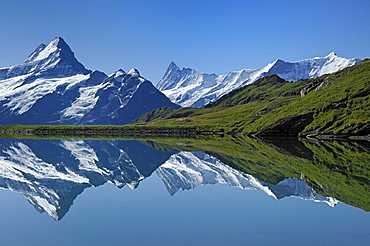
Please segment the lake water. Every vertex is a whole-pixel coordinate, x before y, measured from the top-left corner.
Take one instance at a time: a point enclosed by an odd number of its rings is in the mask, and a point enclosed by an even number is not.
[[[162,139],[149,141],[127,140],[68,140],[0,139],[0,245],[370,245],[370,180],[370,150],[368,142],[303,142],[296,140],[217,139],[201,140]]]

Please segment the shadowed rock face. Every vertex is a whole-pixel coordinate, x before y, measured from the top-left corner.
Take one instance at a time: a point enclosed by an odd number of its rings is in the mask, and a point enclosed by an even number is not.
[[[311,123],[314,119],[313,118],[313,113],[309,113],[307,114],[301,115],[285,118],[278,121],[272,125],[259,131],[256,135],[261,137],[266,136],[297,136],[303,131],[305,127]]]
[[[162,107],[169,107],[176,108],[180,107],[171,102],[168,98],[159,91],[135,69],[126,74],[121,68],[110,76],[98,71],[93,72],[87,69],[75,58],[74,54],[66,42],[58,36],[47,45],[41,44],[22,64],[7,68],[0,69],[0,124],[118,124],[125,124],[150,111]]]

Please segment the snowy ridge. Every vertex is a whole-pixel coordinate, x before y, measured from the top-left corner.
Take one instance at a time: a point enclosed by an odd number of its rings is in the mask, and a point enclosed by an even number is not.
[[[360,61],[359,59],[349,59],[340,57],[333,52],[324,57],[316,57],[312,59],[301,60],[294,62],[288,62],[278,59],[271,63],[260,69],[243,69],[239,71],[234,71],[224,75],[220,75],[200,73],[190,68],[185,68],[181,69],[173,62],[171,62],[165,74],[156,87],[167,96],[173,102],[185,107],[202,107],[207,104],[216,100],[222,96],[236,89],[248,84],[252,83],[265,76],[275,74],[288,81],[296,81],[302,79],[315,78],[322,75],[336,72],[350,66],[352,66]]]
[[[70,107],[67,108],[62,111],[62,117],[64,118],[75,119],[80,119],[84,117],[86,113],[90,112],[95,106],[99,99],[100,98],[96,95],[99,90],[103,88],[108,84],[104,83],[98,85],[87,87],[83,87],[79,88],[79,92],[80,94],[78,98],[72,103]]]
[[[252,176],[238,171],[220,162],[218,159],[203,152],[182,152],[169,157],[171,158],[158,168],[156,172],[164,182],[170,194],[173,195],[180,189],[185,190],[193,189],[200,185],[213,184],[226,184],[243,189],[255,189],[257,188],[265,191],[270,196],[274,196],[274,194],[270,192],[268,188],[262,185]]]
[[[268,195],[276,199],[292,196],[302,199],[317,202],[322,202],[334,208],[338,201],[330,197],[325,197],[317,193],[303,181],[293,178],[288,178],[274,185],[261,182],[251,175],[239,171],[234,169],[229,166],[224,164],[216,158],[203,152],[181,152],[171,156],[167,161],[156,170],[157,174],[163,181],[170,194],[173,195],[181,189],[186,190],[193,189],[199,185],[216,184],[225,184],[243,189],[261,190]]]

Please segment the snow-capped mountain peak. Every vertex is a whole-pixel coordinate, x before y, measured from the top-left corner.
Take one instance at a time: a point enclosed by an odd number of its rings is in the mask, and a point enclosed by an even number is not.
[[[140,77],[140,73],[138,69],[134,68],[132,68],[132,70],[131,68],[127,74],[131,75],[132,76]]]
[[[57,37],[50,41],[48,45],[40,44],[28,57],[23,63],[15,66],[4,69],[0,69],[0,79],[5,79],[28,74],[32,73],[34,75],[41,75],[45,77],[56,77],[71,76],[79,74],[87,74],[91,72],[91,71],[87,69],[75,58],[74,54],[71,49],[65,41],[61,37]]]
[[[180,70],[180,69],[176,64],[176,63],[172,61],[169,65],[165,74],[166,75],[171,74],[172,72]]]
[[[118,69],[117,71],[113,73],[114,77],[118,77],[126,74],[126,72],[122,69]]]
[[[337,54],[335,52],[331,52],[325,57],[329,57],[327,58],[332,57],[337,57]]]
[[[127,74],[123,69],[119,69],[107,77],[112,78],[113,78],[117,80],[118,81],[122,81]]]
[[[162,79],[158,82],[157,87],[163,93],[170,98],[171,101],[185,107],[202,107],[207,104],[214,101],[233,90],[254,82],[263,77],[274,74],[288,81],[295,81],[303,79],[315,78],[322,75],[336,72],[350,66],[352,66],[360,61],[359,59],[349,59],[338,56],[335,52],[331,52],[327,56],[290,62],[285,61],[281,59],[277,59],[271,63],[260,69],[243,69],[239,71],[231,72],[225,75],[220,75],[200,73],[192,69],[186,68],[181,69],[172,61]]]
[[[26,63],[28,62],[32,62],[46,59],[50,56],[57,53],[61,52],[70,53],[68,54],[73,55],[72,51],[68,45],[64,40],[63,38],[59,37],[55,37],[48,45],[42,44],[38,47],[36,49],[25,61]]]

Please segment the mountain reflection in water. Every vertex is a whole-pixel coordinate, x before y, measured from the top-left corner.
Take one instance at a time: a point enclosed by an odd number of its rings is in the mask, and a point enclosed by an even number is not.
[[[369,211],[369,198],[365,194],[369,194],[369,144],[354,142],[301,142],[296,139],[282,140],[233,139],[209,140],[174,140],[148,141],[126,140],[36,140],[0,139],[0,187],[22,194],[40,213],[45,212],[56,220],[60,220],[69,210],[77,196],[88,188],[100,186],[108,182],[119,188],[127,186],[135,190],[141,181],[155,173],[160,177],[171,196],[180,190],[189,190],[201,185],[225,184],[242,189],[257,189],[276,199],[293,196],[306,200],[325,203],[333,208],[340,201]]]

